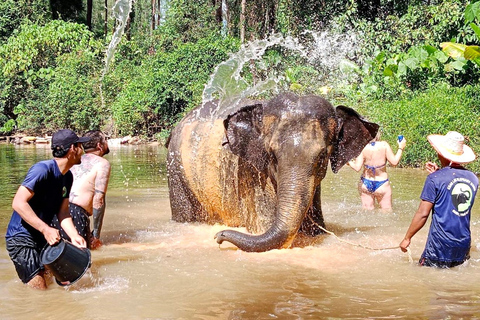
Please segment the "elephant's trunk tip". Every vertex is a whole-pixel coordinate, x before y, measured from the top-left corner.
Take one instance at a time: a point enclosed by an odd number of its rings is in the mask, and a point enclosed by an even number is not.
[[[214,237],[214,238],[218,244],[222,244],[225,239],[225,237],[223,233],[223,231],[219,231],[221,232],[216,233]]]

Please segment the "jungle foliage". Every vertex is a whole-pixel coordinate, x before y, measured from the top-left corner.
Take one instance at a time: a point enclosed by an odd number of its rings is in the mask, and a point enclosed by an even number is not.
[[[0,131],[4,134],[23,132],[31,134],[48,134],[59,128],[68,127],[81,132],[99,127],[111,136],[138,135],[163,138],[183,114],[201,102],[203,89],[215,67],[249,41],[267,38],[274,33],[304,39],[310,30],[338,35],[353,33],[359,39],[340,68],[341,86],[324,75],[328,71],[278,46],[269,48],[263,60],[253,62],[241,72],[247,82],[253,84],[274,73],[280,75],[282,88],[288,88],[300,94],[313,93],[326,95],[332,102],[352,105],[370,118],[381,123],[385,138],[395,144],[396,131],[401,131],[411,143],[402,162],[407,165],[418,165],[429,156],[425,143],[426,133],[458,130],[465,134],[475,151],[480,149],[478,138],[479,102],[476,92],[479,88],[480,0],[329,0],[317,1],[295,0],[267,0],[263,1],[225,0],[192,1],[184,0],[135,0],[122,39],[114,54],[109,70],[105,70],[105,52],[117,24],[113,14],[114,0],[5,0],[0,5]]]

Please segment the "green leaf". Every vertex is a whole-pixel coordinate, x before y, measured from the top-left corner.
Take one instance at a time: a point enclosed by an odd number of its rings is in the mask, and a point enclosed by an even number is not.
[[[424,48],[416,47],[414,47],[409,53],[410,58],[416,59],[419,61],[417,62],[422,62],[426,60],[427,59],[429,54],[428,53]]]
[[[380,63],[384,61],[386,55],[387,54],[383,51],[379,53],[375,58],[376,61]]]
[[[437,50],[434,54],[434,56],[437,60],[443,64],[447,62],[448,58],[448,55],[447,55],[442,51]]]
[[[466,63],[466,61],[460,59],[455,61],[454,61],[450,64],[454,69],[459,71],[463,70],[464,67]]]
[[[397,73],[399,77],[400,76],[406,75],[407,69],[407,67],[404,62],[400,62],[398,65],[398,69]]]
[[[464,14],[465,18],[465,22],[467,23],[473,21],[475,19],[475,15],[472,8],[472,4],[470,4],[466,6],[465,12]]]
[[[466,6],[465,13],[465,21],[466,23],[474,21],[475,19],[476,18],[480,20],[480,2],[474,2],[476,3],[472,3]]]
[[[21,103],[19,104],[18,105],[14,107],[13,111],[15,115],[18,115],[24,112],[25,112],[26,109],[24,104]]]
[[[342,73],[346,74],[359,71],[359,67],[353,62],[348,60],[341,60],[339,64],[339,68]]]
[[[476,24],[472,22],[471,24],[470,22],[470,27],[474,30],[475,34],[476,35],[478,40],[480,40],[480,29]]]
[[[444,52],[449,56],[455,59],[460,58],[458,57],[463,57],[464,52],[466,48],[466,45],[452,42],[445,42],[440,44],[442,48],[443,52]]]
[[[11,119],[10,119],[2,126],[4,127],[0,127],[0,132],[7,133],[9,133],[13,131],[16,125],[16,124],[15,120]]]
[[[434,47],[429,45],[425,45],[424,48],[428,53],[430,55],[434,54],[439,51],[438,49]]]
[[[405,60],[405,64],[409,69],[414,70],[419,67],[419,59],[415,58],[409,58]]]
[[[390,66],[388,66],[384,69],[383,74],[385,76],[386,76],[390,77],[394,75],[394,72]]]
[[[302,89],[304,87],[301,84],[297,83],[292,83],[290,86],[290,90],[294,91],[298,91]]]
[[[475,60],[480,58],[480,47],[478,46],[467,46],[466,50],[465,48],[464,57],[468,60]]]
[[[390,66],[393,65],[397,65],[397,60],[392,58],[391,58],[387,60],[386,64]]]

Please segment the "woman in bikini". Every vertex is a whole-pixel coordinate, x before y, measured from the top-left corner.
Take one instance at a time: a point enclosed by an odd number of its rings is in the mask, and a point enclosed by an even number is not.
[[[392,206],[392,192],[386,169],[387,160],[392,166],[396,166],[399,162],[406,144],[405,138],[398,142],[398,149],[395,155],[387,141],[379,141],[379,134],[377,137],[368,144],[357,158],[350,161],[349,166],[358,172],[363,166],[364,170],[358,185],[363,208],[369,210],[374,210],[375,199],[383,210],[391,210]]]

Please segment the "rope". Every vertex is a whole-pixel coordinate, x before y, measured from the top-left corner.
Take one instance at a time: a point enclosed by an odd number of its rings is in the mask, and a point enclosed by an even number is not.
[[[380,251],[385,250],[391,250],[400,248],[400,246],[389,247],[381,248],[375,248],[363,245],[358,243],[354,243],[344,239],[342,239],[335,234],[335,233],[328,230],[321,226],[317,223],[309,216],[307,215],[311,222],[325,232],[333,236],[340,241],[348,244],[370,250]],[[409,257],[409,262],[413,264],[413,259],[411,255],[411,251],[410,248],[407,248],[407,253]]]

